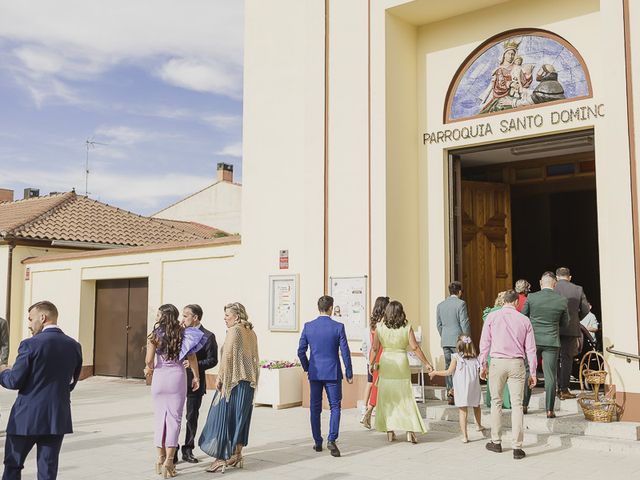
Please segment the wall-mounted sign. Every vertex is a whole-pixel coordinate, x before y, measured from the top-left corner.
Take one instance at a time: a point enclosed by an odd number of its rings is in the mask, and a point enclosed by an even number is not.
[[[331,295],[334,299],[334,309],[332,318],[337,321],[344,323],[347,337],[348,340],[361,340],[367,324],[367,276],[361,276],[359,277],[330,277]]]
[[[288,269],[289,267],[289,254],[288,250],[280,250],[279,255],[279,268],[282,269]]]
[[[455,127],[424,133],[422,140],[424,145],[445,143],[463,140],[470,140],[493,136],[497,133],[506,134],[517,132],[523,133],[540,129],[548,125],[569,124],[577,124],[605,117],[605,104],[592,104],[549,111],[543,114],[539,113],[523,113],[517,116],[500,120],[494,119],[484,119],[477,123],[460,127]]]
[[[275,331],[294,332],[298,331],[298,303],[297,299],[298,285],[298,279],[297,275],[275,275],[269,277],[269,331]]]
[[[478,116],[524,108],[529,108],[552,102],[558,103],[592,96],[589,74],[583,59],[575,48],[563,38],[550,32],[541,30],[515,30],[498,35],[485,42],[469,56],[457,71],[449,90],[445,106],[445,123],[462,120]]]

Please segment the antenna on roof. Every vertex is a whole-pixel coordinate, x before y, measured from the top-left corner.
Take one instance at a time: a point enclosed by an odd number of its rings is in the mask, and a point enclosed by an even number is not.
[[[88,181],[90,172],[89,165],[89,152],[90,148],[94,148],[98,145],[109,145],[107,144],[94,141],[92,136],[92,138],[85,141],[86,147],[86,151],[85,174],[85,196],[88,196],[89,193],[88,188]]]

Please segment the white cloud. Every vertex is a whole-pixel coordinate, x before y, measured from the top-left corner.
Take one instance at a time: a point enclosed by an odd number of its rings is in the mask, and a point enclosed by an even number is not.
[[[141,129],[137,129],[125,126],[103,126],[96,129],[95,134],[100,138],[104,138],[107,143],[111,143],[119,145],[129,145],[151,140],[157,136],[153,133]]]
[[[107,2],[91,2],[84,0],[33,0],[26,2],[2,1],[2,14],[0,18],[0,40],[5,39],[22,45],[12,52],[12,59],[22,68],[17,72],[27,76],[52,76],[58,79],[83,79],[104,71],[114,65],[130,63],[145,67],[152,71],[160,69],[165,80],[180,87],[238,97],[240,90],[242,62],[243,22],[243,2],[239,0],[191,0],[187,3],[173,0],[111,0]]]
[[[177,186],[182,185],[189,185],[189,189],[198,190],[211,183],[211,179],[196,175],[190,175],[177,172],[168,172],[160,174],[155,174],[151,172],[141,175],[121,174],[94,169],[89,178],[89,184],[90,196],[106,203],[138,213],[147,213],[156,211],[171,203],[176,198]],[[3,180],[12,183],[26,185],[25,179],[28,179],[28,186],[39,188],[42,195],[52,191],[70,191],[74,186],[79,194],[84,194],[84,175],[80,169],[65,169],[53,168],[49,170],[42,168],[27,169],[23,168],[13,170],[9,169],[3,169]]]
[[[215,114],[211,115],[205,115],[201,116],[202,121],[216,128],[223,129],[228,129],[236,127],[242,125],[242,117],[238,115],[222,115]]]
[[[226,146],[221,150],[215,153],[218,155],[223,156],[242,157],[242,143],[235,143]]]
[[[23,78],[21,84],[29,93],[37,107],[41,107],[45,102],[69,104],[80,104],[87,103],[74,91],[64,83],[54,78],[43,78],[39,79]]]
[[[221,93],[236,98],[240,97],[242,89],[241,77],[233,67],[223,67],[219,65],[208,63],[193,59],[175,58],[165,63],[159,70],[159,76],[167,83],[184,88],[202,92],[217,93]]]

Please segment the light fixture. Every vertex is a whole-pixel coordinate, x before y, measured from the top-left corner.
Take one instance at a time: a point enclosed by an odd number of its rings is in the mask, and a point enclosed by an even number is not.
[[[594,141],[593,136],[584,136],[582,137],[565,139],[555,140],[533,144],[511,147],[510,150],[512,155],[525,155],[555,151],[589,146],[593,146]]]

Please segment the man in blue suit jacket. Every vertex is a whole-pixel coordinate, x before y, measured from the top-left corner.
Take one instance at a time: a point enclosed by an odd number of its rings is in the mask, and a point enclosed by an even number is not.
[[[63,333],[57,326],[58,310],[51,302],[43,301],[35,304],[29,308],[29,328],[34,336],[21,342],[16,360],[12,368],[0,366],[0,384],[7,389],[19,390],[9,417],[5,447],[3,480],[20,479],[25,460],[33,446],[37,445],[38,480],[51,480],[57,477],[58,459],[64,435],[72,432],[70,394],[78,381],[82,365],[82,354],[80,344]]]
[[[323,296],[318,301],[318,309],[320,314],[316,319],[305,324],[299,341],[298,356],[304,371],[308,373],[308,378],[310,386],[310,417],[312,433],[315,442],[314,451],[321,452],[323,440],[321,433],[320,419],[322,408],[322,391],[325,389],[330,407],[330,425],[327,446],[333,457],[340,457],[340,452],[335,443],[338,437],[341,410],[342,388],[342,371],[338,353],[339,349],[345,366],[345,375],[348,383],[353,383],[353,376],[350,352],[347,341],[344,324],[334,321],[331,317],[334,301],[331,296]],[[307,351],[310,347],[310,357],[307,359]]]

